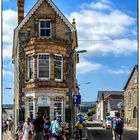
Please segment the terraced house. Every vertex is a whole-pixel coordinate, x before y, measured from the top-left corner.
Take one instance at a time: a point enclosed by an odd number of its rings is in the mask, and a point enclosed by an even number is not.
[[[24,0],[17,0],[18,10],[18,25],[14,31],[13,50],[12,57],[14,66],[15,88],[15,108],[14,112],[15,124],[16,126],[19,121],[23,121],[29,116],[32,118],[34,118],[37,111],[47,114],[51,119],[57,114],[61,114],[64,121],[69,118],[66,114],[70,114],[70,105],[71,96],[76,93],[76,60],[77,54],[75,50],[77,47],[77,37],[75,25],[75,21],[73,19],[73,23],[70,23],[60,10],[57,7],[52,0],[38,0],[32,8],[24,18]]]

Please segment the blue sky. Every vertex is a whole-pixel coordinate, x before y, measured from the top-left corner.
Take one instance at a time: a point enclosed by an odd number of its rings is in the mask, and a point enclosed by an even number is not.
[[[71,22],[74,17],[76,19],[78,36],[78,50],[86,49],[87,53],[80,54],[80,62],[77,66],[77,79],[80,85],[80,92],[82,96],[82,100],[87,101],[95,101],[98,90],[122,90],[127,81],[130,74],[135,64],[139,63],[138,62],[137,37],[137,12],[138,8],[137,0],[73,0],[67,1],[65,0],[53,0],[57,6]],[[13,30],[17,25],[17,0],[2,0],[3,20],[3,34],[2,38],[3,42],[3,103],[13,103],[13,95],[14,97],[13,88],[13,77],[14,71],[13,66],[11,62],[12,47],[13,39]],[[25,0],[25,13],[27,13],[37,0]],[[88,82],[92,82],[89,84],[83,84]],[[8,87],[13,89],[4,89]]]

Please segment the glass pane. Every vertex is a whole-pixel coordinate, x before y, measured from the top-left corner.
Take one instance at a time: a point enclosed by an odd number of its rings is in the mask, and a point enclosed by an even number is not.
[[[58,60],[62,60],[62,56],[55,56],[55,59]]]
[[[40,21],[40,28],[45,28],[45,21]]]
[[[42,67],[44,68],[39,68],[39,77],[42,78],[48,78],[49,76],[49,69],[47,68]]]
[[[39,59],[49,59],[49,55],[39,55]]]
[[[47,60],[40,60],[39,63],[39,67],[42,66],[46,66],[44,67],[49,66],[49,61]]]
[[[49,36],[50,36],[50,29],[46,29],[46,34],[44,35]]]
[[[46,28],[50,28],[50,21],[46,21]]]
[[[55,61],[55,67],[61,67],[61,61]]]
[[[45,33],[45,29],[40,29],[40,36],[46,36]]]
[[[61,79],[61,69],[55,68],[55,79]]]

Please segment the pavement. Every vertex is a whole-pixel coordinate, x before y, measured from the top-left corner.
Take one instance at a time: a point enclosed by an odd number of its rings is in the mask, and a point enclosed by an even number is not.
[[[11,131],[7,131],[5,134],[5,131],[2,135],[2,140],[12,140]]]
[[[138,131],[138,128],[126,126],[124,126],[124,130],[127,130]]]

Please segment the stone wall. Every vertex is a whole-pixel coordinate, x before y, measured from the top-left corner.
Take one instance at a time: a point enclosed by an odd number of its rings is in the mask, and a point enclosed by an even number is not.
[[[133,127],[137,127],[137,116],[138,115],[134,116],[134,108],[136,108],[136,113],[137,115],[138,101],[138,72],[136,68],[135,70],[127,86],[127,87],[124,92],[124,107],[125,115],[124,113],[125,119],[126,126],[127,125]],[[131,106],[128,106],[128,94],[131,93]]]

